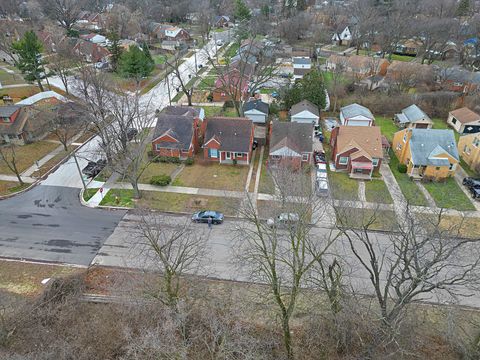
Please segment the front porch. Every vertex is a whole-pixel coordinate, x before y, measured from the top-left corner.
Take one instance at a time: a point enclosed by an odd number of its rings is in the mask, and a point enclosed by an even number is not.
[[[373,164],[370,162],[362,162],[352,161],[351,165],[351,169],[349,173],[349,177],[353,179],[366,180],[370,180],[372,177],[372,175],[374,168]]]
[[[353,179],[360,180],[371,180],[372,178],[371,174],[355,173],[354,174],[353,172],[349,174],[349,177]]]

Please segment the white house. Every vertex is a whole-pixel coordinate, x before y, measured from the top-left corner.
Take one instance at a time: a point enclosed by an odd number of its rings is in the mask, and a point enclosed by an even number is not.
[[[303,78],[303,75],[310,71],[312,67],[311,60],[309,57],[293,57],[292,60],[294,72],[294,80]]]
[[[352,33],[348,25],[343,30],[342,32],[338,32],[334,33],[332,37],[332,41],[335,45],[339,45],[350,46],[350,45],[352,41]]]
[[[480,132],[480,115],[466,107],[462,107],[464,108],[457,109],[450,112],[447,120],[447,124],[454,128],[458,133],[462,134],[475,133]]]
[[[104,36],[99,34],[91,33],[89,34],[80,36],[81,38],[95,44],[105,44],[107,40],[108,39]]]
[[[355,103],[344,107],[340,108],[340,117],[341,125],[350,126],[373,126],[375,119],[373,115],[369,109],[365,107]]]
[[[269,105],[261,100],[250,100],[244,104],[244,115],[255,123],[260,123],[265,124],[267,120],[269,112]]]
[[[317,107],[308,100],[304,100],[299,103],[293,105],[290,111],[291,118],[291,122],[315,124],[314,125],[318,124],[319,118],[319,111]]]

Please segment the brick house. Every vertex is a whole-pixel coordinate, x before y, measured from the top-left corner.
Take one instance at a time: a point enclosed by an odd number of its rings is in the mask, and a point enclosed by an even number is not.
[[[268,162],[270,166],[285,163],[298,167],[302,165],[312,163],[313,157],[313,125],[310,123],[284,122],[276,121],[270,123],[270,139],[269,158]]]
[[[330,143],[332,150],[332,160],[337,171],[343,171],[349,173],[350,178],[371,179],[373,172],[379,170],[383,156],[382,139],[380,128],[374,126],[370,127],[358,126],[340,126],[333,129],[331,136]]]
[[[230,95],[233,93],[236,101],[245,100],[248,98],[249,77],[245,75],[241,75],[239,71],[234,69],[228,73],[224,75],[219,77],[215,82],[215,88],[213,91],[213,102],[223,102],[233,100]]]
[[[175,41],[188,41],[191,39],[190,35],[185,29],[177,27],[170,27],[166,29],[165,30],[165,36],[166,40]]]
[[[160,156],[175,157],[182,159],[191,158],[198,149],[198,133],[199,127],[198,118],[191,115],[174,115],[160,114],[157,118],[157,122],[152,142],[152,150],[155,154]]]
[[[235,159],[237,164],[249,165],[251,158],[252,148],[254,137],[254,129],[253,122],[246,118],[218,117],[212,117],[205,120],[202,127],[204,128],[204,142],[202,147],[204,150],[204,159],[217,162],[221,164],[233,164]]]
[[[387,72],[387,68],[391,64],[385,59],[359,55],[346,56],[332,55],[326,60],[326,66],[328,70],[333,71],[338,68],[345,72],[349,73],[360,79],[363,78],[374,75],[378,75],[385,76]]]

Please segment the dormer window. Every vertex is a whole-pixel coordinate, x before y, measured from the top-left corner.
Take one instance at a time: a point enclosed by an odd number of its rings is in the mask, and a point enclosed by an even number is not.
[[[2,117],[1,120],[2,118],[2,122],[7,123],[11,122],[10,121],[10,118],[8,117]]]

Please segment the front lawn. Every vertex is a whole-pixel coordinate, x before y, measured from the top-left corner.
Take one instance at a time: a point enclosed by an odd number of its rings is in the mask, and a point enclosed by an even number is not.
[[[391,150],[390,154],[391,158],[389,165],[393,174],[396,179],[399,186],[403,194],[407,200],[411,205],[420,206],[428,206],[428,202],[420,191],[416,184],[405,174],[398,171],[398,166],[399,162],[394,153]]]
[[[59,144],[43,141],[39,141],[37,142],[21,146],[15,146],[16,159],[17,167],[20,173],[24,171],[34,164],[36,160],[39,160],[59,146]],[[0,174],[6,174],[10,175],[15,174],[9,170],[7,166],[4,162],[0,160]]]
[[[368,229],[372,230],[387,231],[393,231],[396,227],[396,216],[394,212],[395,211],[385,210],[363,209],[359,208],[354,209],[350,208],[339,208],[337,211],[337,224],[343,227],[352,228],[363,228],[368,225]]]
[[[433,198],[437,206],[441,208],[449,208],[458,210],[463,211],[476,210],[474,206],[470,200],[467,196],[462,190],[453,178],[450,178],[446,181],[441,183],[435,182],[425,183],[424,185],[427,190]]]
[[[8,195],[22,190],[29,186],[29,184],[27,184],[21,185],[17,182],[4,181],[0,180],[0,196]]]
[[[178,186],[213,189],[223,190],[244,191],[246,180],[248,173],[249,167],[245,165],[221,165],[216,163],[208,164],[199,164],[197,163],[191,166],[186,166],[184,170],[181,172],[172,185]]]
[[[83,197],[84,201],[88,201],[96,194],[99,189],[97,188],[87,188],[83,193]]]
[[[133,196],[133,190],[129,189],[110,189],[104,196],[100,204],[101,205],[109,206],[130,207],[134,207]]]
[[[392,142],[394,134],[398,131],[400,130],[396,125],[392,119],[390,118],[379,116],[375,116],[375,124],[380,127],[382,135],[383,135],[391,142]]]
[[[4,86],[6,85],[21,84],[26,83],[22,76],[14,72],[15,73],[9,73],[4,70],[0,70],[0,84]]]
[[[142,191],[142,197],[137,202],[138,207],[144,207],[161,211],[182,212],[191,213],[202,210],[213,210],[218,211],[230,216],[235,216],[240,206],[241,199],[207,196],[202,196],[151,191]]]
[[[0,89],[0,98],[1,98],[6,95],[10,96],[13,99],[14,103],[15,103],[26,98],[34,95],[40,92],[40,89],[36,86],[31,85],[33,86],[18,87],[14,88]],[[48,91],[48,88],[44,89]]]
[[[365,183],[365,193],[367,202],[380,203],[392,204],[393,202],[391,196],[385,183],[381,180],[374,179]]]
[[[145,170],[141,176],[139,180],[139,183],[149,184],[150,180],[152,176],[163,175],[167,175],[171,176],[171,175],[180,165],[181,164],[167,163],[162,163],[158,162],[160,163],[151,163]]]
[[[355,201],[359,200],[358,195],[358,183],[356,180],[349,178],[348,174],[339,172],[333,172],[329,171],[328,176],[331,189],[334,198],[340,200],[346,200]]]
[[[395,60],[397,61],[410,62],[414,60],[415,58],[416,57],[408,56],[404,55],[392,54],[390,58],[391,61]],[[386,56],[387,58],[389,57],[387,56]]]

